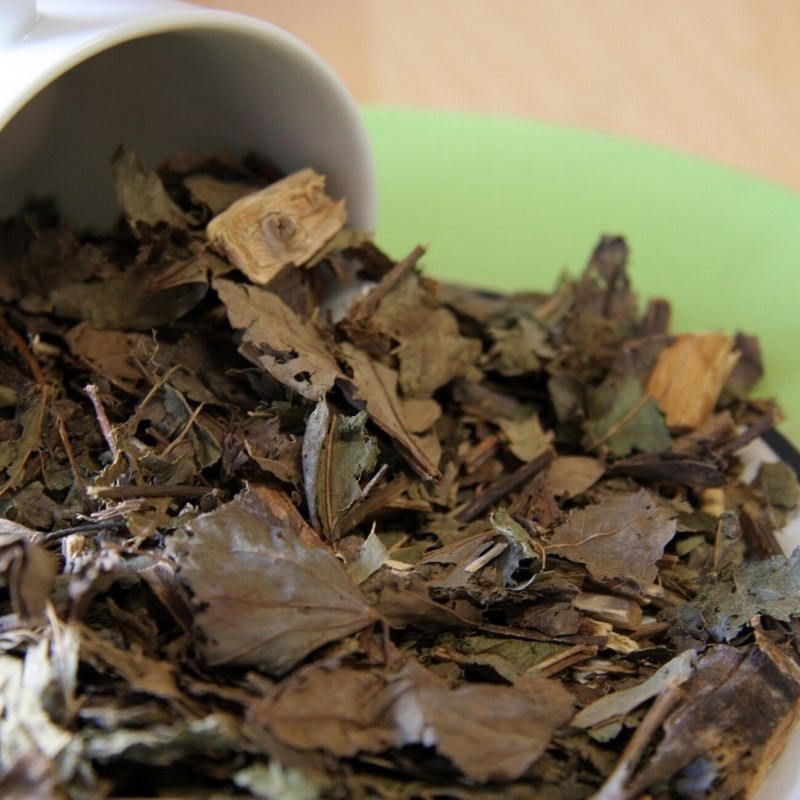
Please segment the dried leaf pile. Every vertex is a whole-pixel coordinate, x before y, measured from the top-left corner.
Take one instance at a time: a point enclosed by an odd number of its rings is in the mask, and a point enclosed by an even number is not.
[[[420,248],[398,263],[346,227],[344,205],[325,196],[323,178],[308,170],[283,178],[259,158],[175,157],[154,173],[122,148],[112,162],[123,222],[107,236],[77,235],[47,203],[34,203],[0,225],[0,789],[3,798],[210,797],[313,798],[722,798],[746,796],[779,749],[800,702],[800,554],[781,555],[781,530],[800,500],[797,478],[785,464],[763,465],[751,482],[742,480],[741,448],[771,427],[779,414],[772,402],[748,399],[761,371],[757,342],[747,335],[670,334],[667,303],[652,300],[641,313],[626,272],[627,243],[603,237],[579,278],[564,277],[552,292],[498,296],[429,280],[419,270]]]

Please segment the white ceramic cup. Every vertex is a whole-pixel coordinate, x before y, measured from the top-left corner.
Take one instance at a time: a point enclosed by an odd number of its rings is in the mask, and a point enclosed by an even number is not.
[[[233,13],[199,8],[173,0],[39,0],[0,0],[0,217],[13,213],[28,196],[55,196],[64,214],[81,226],[105,227],[116,217],[109,158],[117,146],[124,143],[138,152],[149,166],[176,152],[225,152],[237,157],[253,149],[287,172],[310,165],[326,176],[329,194],[346,198],[351,226],[374,231],[377,205],[374,166],[368,138],[354,101],[336,75],[313,50],[289,34],[264,22]]]

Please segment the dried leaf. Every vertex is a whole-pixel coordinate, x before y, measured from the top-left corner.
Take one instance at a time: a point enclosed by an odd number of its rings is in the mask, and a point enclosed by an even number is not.
[[[765,463],[760,466],[756,480],[757,484],[766,496],[769,505],[788,511],[796,508],[800,502],[800,482],[797,475],[787,463],[780,462],[772,464]]]
[[[552,435],[543,429],[537,413],[529,413],[511,418],[503,417],[498,418],[497,423],[508,442],[509,450],[521,461],[526,462],[531,461],[551,447]]]
[[[218,278],[212,285],[225,305],[231,326],[243,330],[244,340],[254,346],[259,362],[278,380],[308,399],[318,401],[330,390],[337,379],[344,377],[324,338],[313,323],[301,320],[280,298],[266,290]]]
[[[440,475],[437,462],[433,458],[423,439],[416,434],[419,430],[419,403],[424,402],[424,409],[432,409],[438,414],[438,406],[433,400],[412,402],[404,400],[398,392],[398,377],[397,372],[370,358],[362,351],[346,343],[342,347],[342,353],[353,374],[353,399],[364,403],[370,419],[394,439],[415,472],[426,480],[437,479]]]
[[[525,315],[519,315],[510,322],[504,319],[490,323],[487,327],[487,332],[494,341],[485,356],[484,365],[486,369],[508,377],[514,377],[538,371],[542,368],[543,359],[550,359],[555,355],[555,351],[549,341],[547,331],[537,320]]]
[[[132,230],[136,233],[141,222],[152,227],[164,223],[172,227],[182,229],[187,227],[188,221],[184,213],[168,195],[158,175],[154,172],[147,171],[138,155],[124,147],[120,147],[113,155],[112,164],[117,201]]]
[[[545,482],[552,493],[558,497],[575,497],[585,492],[595,484],[602,476],[605,470],[602,464],[596,459],[585,456],[565,456],[556,456],[545,469],[543,473]]]
[[[134,330],[144,331],[173,322],[186,314],[202,300],[208,289],[208,284],[204,277],[163,287],[159,285],[165,271],[160,267],[151,267],[144,269],[130,269],[116,276],[98,282],[70,284],[57,288],[50,293],[49,299],[56,313],[68,319],[82,320],[99,329]]]
[[[620,379],[613,376],[590,394],[588,413],[590,419],[584,424],[589,441],[587,449],[594,449],[604,444],[614,456],[625,456],[636,450],[648,452],[668,449],[671,443],[670,435],[662,415],[653,399],[644,393],[637,379],[631,375],[625,375]]]
[[[34,540],[39,537],[36,532],[25,529],[23,534],[13,529],[24,529],[5,520],[0,521],[0,586],[8,589],[11,599],[12,607],[21,620],[41,621],[44,617],[46,609],[54,584],[57,572],[56,560],[52,554]]]
[[[197,645],[210,665],[234,664],[259,666],[276,675],[285,674],[313,651],[330,642],[337,641],[376,622],[376,617],[347,575],[340,561],[326,549],[306,546],[286,524],[271,517],[267,508],[257,511],[242,501],[234,501],[195,519],[169,541],[169,551],[178,568],[178,577],[190,588],[196,612]]]
[[[87,755],[100,762],[122,760],[143,765],[167,766],[188,758],[202,756],[238,745],[238,734],[235,720],[222,712],[217,712],[204,718],[172,725],[154,724],[143,730],[138,728],[117,728],[111,731],[91,731],[84,742]]]
[[[375,468],[378,456],[378,448],[375,439],[366,433],[367,412],[362,412],[350,417],[331,412],[326,400],[321,400],[309,418],[303,442],[303,472],[310,518],[326,538],[330,538],[342,514],[346,511],[362,496],[361,479]]]
[[[301,749],[322,749],[341,757],[411,745],[434,747],[471,780],[508,782],[516,779],[544,752],[553,730],[571,716],[572,699],[558,684],[543,681],[535,694],[497,685],[474,684],[452,689],[414,661],[402,661],[391,670],[363,670],[341,667],[331,671],[320,667],[306,670],[284,683],[273,695],[251,706],[250,721],[268,727],[281,741]],[[336,685],[336,692],[331,693],[330,685]]]
[[[643,703],[659,694],[666,685],[679,686],[691,677],[697,656],[693,650],[685,650],[661,667],[646,680],[628,689],[624,689],[602,696],[576,714],[569,724],[581,728],[591,728],[606,724],[616,718],[622,718]]]
[[[761,561],[746,562],[717,581],[704,584],[691,606],[700,609],[705,621],[705,627],[716,641],[731,642],[753,617],[760,614],[785,622],[800,615],[800,549],[796,549],[791,557],[777,556]]]
[[[630,580],[642,587],[651,585],[657,573],[656,563],[663,553],[665,545],[675,536],[677,522],[665,515],[661,507],[647,490],[641,488],[637,493],[607,500],[573,512],[568,521],[556,528],[547,545],[547,550],[586,565],[592,575],[600,580],[619,578]]]
[[[457,377],[466,374],[479,357],[482,348],[479,340],[461,335],[455,314],[440,304],[434,288],[411,269],[416,263],[415,253],[383,278],[380,284],[367,295],[353,303],[344,324],[355,340],[371,353],[397,351],[399,384],[406,398],[430,398],[435,391]]]

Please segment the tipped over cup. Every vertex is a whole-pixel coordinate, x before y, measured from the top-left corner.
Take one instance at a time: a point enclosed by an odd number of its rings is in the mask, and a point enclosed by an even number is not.
[[[350,227],[374,231],[377,205],[374,164],[368,138],[355,102],[331,68],[308,46],[274,25],[234,13],[199,8],[172,0],[23,0],[0,0],[0,218],[15,212],[29,197],[53,197],[64,215],[79,227],[106,228],[118,216],[109,160],[121,143],[134,150],[151,166],[176,153],[227,153],[237,157],[251,150],[265,157],[286,173],[310,166],[326,177],[328,194],[346,201]]]

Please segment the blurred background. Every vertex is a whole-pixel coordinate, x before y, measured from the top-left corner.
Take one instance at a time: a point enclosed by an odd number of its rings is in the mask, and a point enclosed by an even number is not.
[[[796,0],[433,0],[198,0],[197,4],[246,13],[274,22],[307,42],[335,69],[360,104],[446,109],[533,119],[591,129],[641,140],[725,164],[800,191],[800,2]]]

